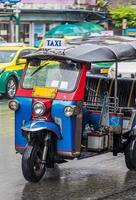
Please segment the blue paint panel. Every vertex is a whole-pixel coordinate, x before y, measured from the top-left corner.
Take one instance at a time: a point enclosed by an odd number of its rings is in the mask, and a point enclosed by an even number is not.
[[[57,135],[58,139],[61,139],[61,135],[59,126],[53,122],[40,121],[36,121],[32,120],[34,121],[30,121],[26,123],[23,127],[24,128],[31,132],[32,131],[37,130],[35,129],[39,130],[44,129],[45,131],[45,129],[53,131]]]
[[[23,122],[27,122],[31,120],[32,108],[32,98],[26,98],[20,97],[16,97],[16,100],[18,100],[20,104],[19,108],[15,113],[15,145],[20,147],[21,145],[22,147],[26,145],[26,142],[25,137],[22,136],[22,132],[21,127],[23,126]]]
[[[109,124],[112,128],[113,127],[120,125],[122,126],[123,124],[123,117],[119,116],[111,115],[109,117]],[[100,118],[101,113],[91,113],[90,116],[90,121],[92,124],[95,130],[97,130],[99,128],[99,124]]]
[[[61,120],[62,132],[62,140],[58,140],[57,145],[57,150],[60,151],[73,151],[74,149],[74,142],[75,134],[74,136],[75,129],[76,117],[74,116],[70,117],[66,117],[64,114],[64,110],[65,106],[71,105],[75,105],[77,103],[73,101],[66,101],[54,100],[52,105],[52,109],[51,114],[53,118],[53,119],[58,118]]]

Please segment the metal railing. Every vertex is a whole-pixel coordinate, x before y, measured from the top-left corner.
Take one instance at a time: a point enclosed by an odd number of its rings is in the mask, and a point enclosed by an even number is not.
[[[83,105],[89,109],[89,110],[96,111],[101,111],[103,106],[104,98],[104,97],[97,96],[93,95],[89,96],[89,97],[86,102],[85,101]],[[114,111],[115,105],[118,110],[119,106],[119,100],[120,99],[116,98],[116,102],[114,97],[105,97],[108,99],[107,103],[108,101],[108,105],[107,105],[109,109],[109,112],[114,112]]]

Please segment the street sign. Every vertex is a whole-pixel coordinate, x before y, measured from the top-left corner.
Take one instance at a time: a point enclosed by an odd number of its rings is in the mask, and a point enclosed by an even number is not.
[[[0,0],[0,3],[13,3],[14,4],[20,2],[22,0]]]

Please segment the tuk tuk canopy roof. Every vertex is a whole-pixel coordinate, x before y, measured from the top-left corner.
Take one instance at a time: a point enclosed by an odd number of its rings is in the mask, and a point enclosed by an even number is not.
[[[104,46],[106,45],[88,44],[88,43],[75,46],[75,47],[70,46],[69,48],[63,49],[42,49],[34,53],[30,54],[27,56],[24,57],[28,59],[33,59],[33,58],[37,59],[54,60],[70,60],[75,62],[84,63],[95,63],[108,62],[112,62],[135,59],[136,57],[136,42],[131,42],[129,43],[121,43],[110,45]]]

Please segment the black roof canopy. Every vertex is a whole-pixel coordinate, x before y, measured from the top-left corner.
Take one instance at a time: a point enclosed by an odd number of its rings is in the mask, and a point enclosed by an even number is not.
[[[87,43],[85,44],[81,44],[74,47],[70,46],[68,48],[61,50],[63,49],[42,49],[34,53],[30,54],[27,56],[24,57],[28,59],[38,58],[36,59],[59,60],[70,60],[75,62],[86,63],[94,63],[119,61],[135,59],[136,57],[136,42],[132,42],[128,43],[121,43],[109,45],[104,45],[98,44],[100,45]]]

